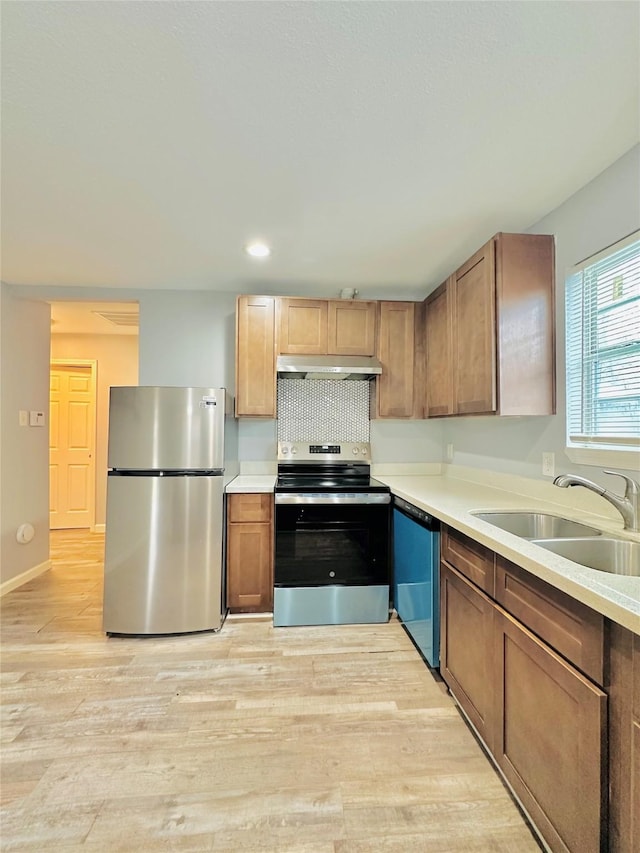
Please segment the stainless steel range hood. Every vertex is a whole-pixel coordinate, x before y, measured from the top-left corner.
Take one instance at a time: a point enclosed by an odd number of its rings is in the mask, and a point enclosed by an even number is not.
[[[279,378],[298,379],[369,380],[382,373],[382,366],[378,358],[363,356],[322,356],[282,355],[277,357],[277,374]]]

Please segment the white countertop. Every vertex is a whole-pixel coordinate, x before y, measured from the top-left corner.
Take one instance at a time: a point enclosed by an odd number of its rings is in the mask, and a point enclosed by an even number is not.
[[[226,486],[226,493],[269,493],[274,491],[276,475],[244,475],[240,474]]]
[[[376,478],[390,486],[393,493],[430,513],[435,517],[471,537],[600,613],[640,635],[640,577],[620,576],[583,567],[516,536],[471,516],[470,512],[496,509],[545,511],[590,524],[616,536],[638,540],[638,536],[622,530],[622,520],[592,514],[574,506],[562,506],[544,499],[447,475],[392,476],[376,473]]]

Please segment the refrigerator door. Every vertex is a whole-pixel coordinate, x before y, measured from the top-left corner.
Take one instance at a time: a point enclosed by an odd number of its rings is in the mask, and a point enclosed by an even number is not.
[[[108,467],[121,470],[221,470],[224,466],[224,410],[226,393],[224,389],[136,386],[132,387],[112,387],[110,397]]]
[[[223,478],[218,476],[127,476],[110,475],[108,481],[103,626],[106,633],[141,634],[181,633],[221,628],[225,610],[222,603],[223,577]]]

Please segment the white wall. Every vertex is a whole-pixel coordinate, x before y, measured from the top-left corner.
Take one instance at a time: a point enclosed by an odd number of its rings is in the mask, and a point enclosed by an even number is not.
[[[96,439],[96,525],[104,525],[106,518],[106,499],[109,394],[110,386],[138,384],[138,337],[134,335],[121,335],[51,334],[51,359],[92,359],[97,361]]]
[[[18,416],[20,410],[49,412],[49,344],[50,310],[48,304],[16,298],[12,288],[2,282],[0,286],[1,323],[0,346],[1,433],[0,466],[0,582],[5,582],[46,562],[49,557],[48,461],[49,445],[48,427],[20,427]],[[20,545],[16,540],[16,530],[22,522],[30,522],[35,527],[35,538],[28,544]]]
[[[640,228],[640,145],[638,145],[556,209],[528,229],[532,233],[554,234],[556,240],[557,414],[552,417],[528,418],[503,418],[473,417],[444,420],[444,441],[454,443],[454,460],[456,464],[507,472],[541,479],[541,453],[550,451],[555,453],[556,473],[569,471],[581,474],[610,488],[619,488],[619,484],[596,467],[575,464],[569,460],[565,452],[566,418],[565,414],[564,285],[567,272],[573,265]],[[616,464],[615,468],[637,478],[637,471],[629,471]]]

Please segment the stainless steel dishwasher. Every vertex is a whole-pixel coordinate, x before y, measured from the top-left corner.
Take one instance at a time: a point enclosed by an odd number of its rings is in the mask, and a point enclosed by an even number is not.
[[[394,577],[393,588],[395,609],[405,628],[429,665],[434,668],[439,668],[439,537],[439,523],[423,510],[396,496],[394,500],[393,521],[393,567]]]

